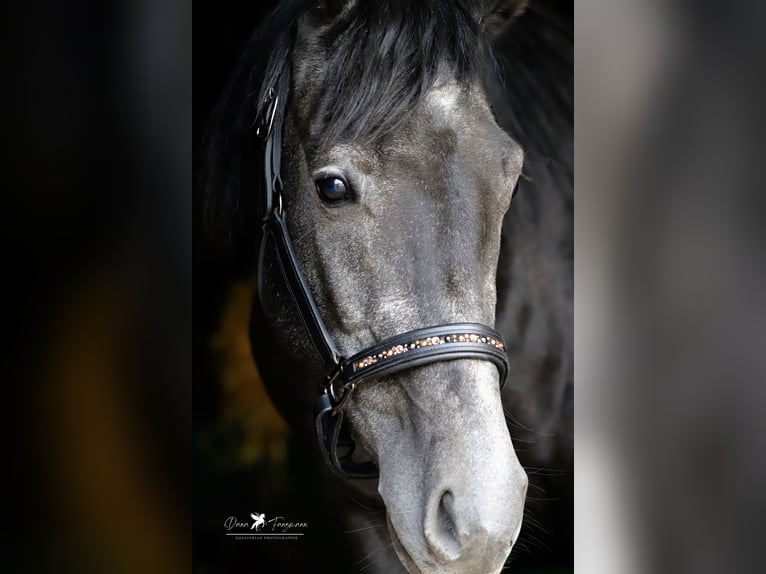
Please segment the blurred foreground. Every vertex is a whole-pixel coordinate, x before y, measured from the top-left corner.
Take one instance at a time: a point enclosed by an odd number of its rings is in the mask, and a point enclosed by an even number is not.
[[[759,539],[766,514],[764,457],[766,377],[766,198],[762,177],[764,76],[763,3],[750,2],[586,2],[576,7],[576,319],[576,565],[588,572],[750,572],[762,569]]]

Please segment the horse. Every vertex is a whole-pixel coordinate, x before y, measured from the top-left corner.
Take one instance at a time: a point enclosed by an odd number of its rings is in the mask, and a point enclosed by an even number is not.
[[[204,220],[213,242],[232,258],[258,268],[259,296],[249,324],[252,352],[272,400],[291,428],[301,467],[340,525],[366,532],[367,538],[349,552],[382,572],[500,572],[520,534],[529,479],[517,456],[508,426],[534,447],[524,461],[541,467],[569,457],[568,432],[571,409],[571,252],[571,225],[571,173],[551,173],[551,138],[545,138],[545,161],[530,166],[512,128],[527,137],[532,125],[496,103],[503,90],[492,45],[523,17],[526,1],[446,0],[389,1],[331,0],[312,3],[283,1],[254,34],[215,110],[205,139]],[[343,399],[344,430],[380,473],[374,482],[333,475],[317,449],[317,384],[328,379],[320,348],[295,293],[305,284],[327,336],[344,358],[399,334],[434,325],[471,324],[497,326],[510,359],[510,388],[501,394],[502,370],[477,356],[421,364],[365,382]],[[266,209],[283,214],[301,280],[287,281],[282,261],[261,225]],[[267,163],[279,182],[278,201],[264,207],[256,185]],[[277,166],[251,140],[262,130],[281,136]],[[361,499],[385,509],[385,523],[354,506]],[[541,237],[541,222],[555,223],[549,237]]]

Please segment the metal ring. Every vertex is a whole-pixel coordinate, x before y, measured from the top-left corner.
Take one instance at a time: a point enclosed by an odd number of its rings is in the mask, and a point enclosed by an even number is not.
[[[344,392],[337,404],[333,409],[332,414],[334,415],[342,411],[355,388],[356,384],[354,383],[347,383],[343,386]]]
[[[343,385],[341,394],[336,388],[335,385],[342,373],[341,369],[337,369],[330,378],[325,387],[324,392],[328,394],[333,405],[332,415],[335,415],[341,411],[350,397],[355,387],[356,383],[348,382]]]
[[[330,378],[326,384],[324,390],[330,397],[334,406],[336,404],[340,401],[336,396],[334,385],[335,382],[341,374],[340,370],[336,370],[334,374]]]

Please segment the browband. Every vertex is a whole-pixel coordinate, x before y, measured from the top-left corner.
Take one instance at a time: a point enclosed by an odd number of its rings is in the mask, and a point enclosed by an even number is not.
[[[461,323],[440,325],[411,331],[388,338],[346,359],[340,356],[324,323],[296,257],[285,221],[282,200],[282,182],[280,174],[282,128],[287,92],[286,81],[280,80],[280,94],[273,88],[267,90],[255,132],[262,156],[263,178],[255,178],[261,182],[261,213],[263,225],[258,260],[258,294],[261,301],[264,263],[268,242],[273,240],[278,265],[285,284],[296,306],[313,346],[323,362],[325,377],[314,413],[320,447],[326,462],[336,474],[349,478],[375,478],[378,470],[373,462],[355,462],[352,457],[356,445],[351,438],[342,434],[343,409],[358,384],[407,369],[445,360],[478,359],[490,361],[498,367],[501,390],[508,376],[509,362],[502,336],[492,328],[479,323]],[[347,449],[343,456],[338,455],[338,447]],[[242,165],[253,159],[245,157]],[[243,182],[244,190],[248,182]]]

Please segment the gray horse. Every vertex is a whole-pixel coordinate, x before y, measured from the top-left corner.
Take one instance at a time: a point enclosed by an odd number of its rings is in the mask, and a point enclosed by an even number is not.
[[[524,164],[527,178],[537,170],[525,166],[523,148],[500,126],[491,102],[502,92],[493,81],[497,71],[491,45],[522,12],[526,1],[347,1],[283,4],[256,34],[217,109],[208,137],[207,226],[246,259],[253,260],[248,248],[258,242],[258,207],[250,189],[240,189],[240,172],[251,159],[238,146],[252,127],[265,87],[289,79],[289,99],[284,122],[282,162],[284,209],[296,254],[327,327],[342,355],[348,356],[394,334],[435,324],[462,322],[495,323],[508,342],[512,368],[505,399],[518,432],[531,447],[526,463],[548,467],[556,462],[571,392],[571,270],[561,252],[572,229],[560,221],[572,204],[555,177],[544,171],[538,197],[513,219],[512,197]],[[478,360],[447,361],[411,369],[357,389],[346,408],[346,425],[381,473],[377,483],[339,480],[321,467],[311,413],[322,369],[284,284],[267,252],[261,294],[250,324],[253,353],[274,403],[288,421],[296,439],[295,451],[309,457],[322,493],[345,492],[347,499],[383,501],[387,529],[380,528],[380,517],[338,502],[331,507],[346,528],[369,531],[355,552],[383,572],[401,569],[387,545],[409,572],[500,572],[521,530],[528,480],[512,444],[494,365]],[[544,217],[552,221],[550,238],[541,241],[539,226]],[[504,121],[513,136],[514,117]],[[535,210],[543,205],[549,211],[543,218]]]

